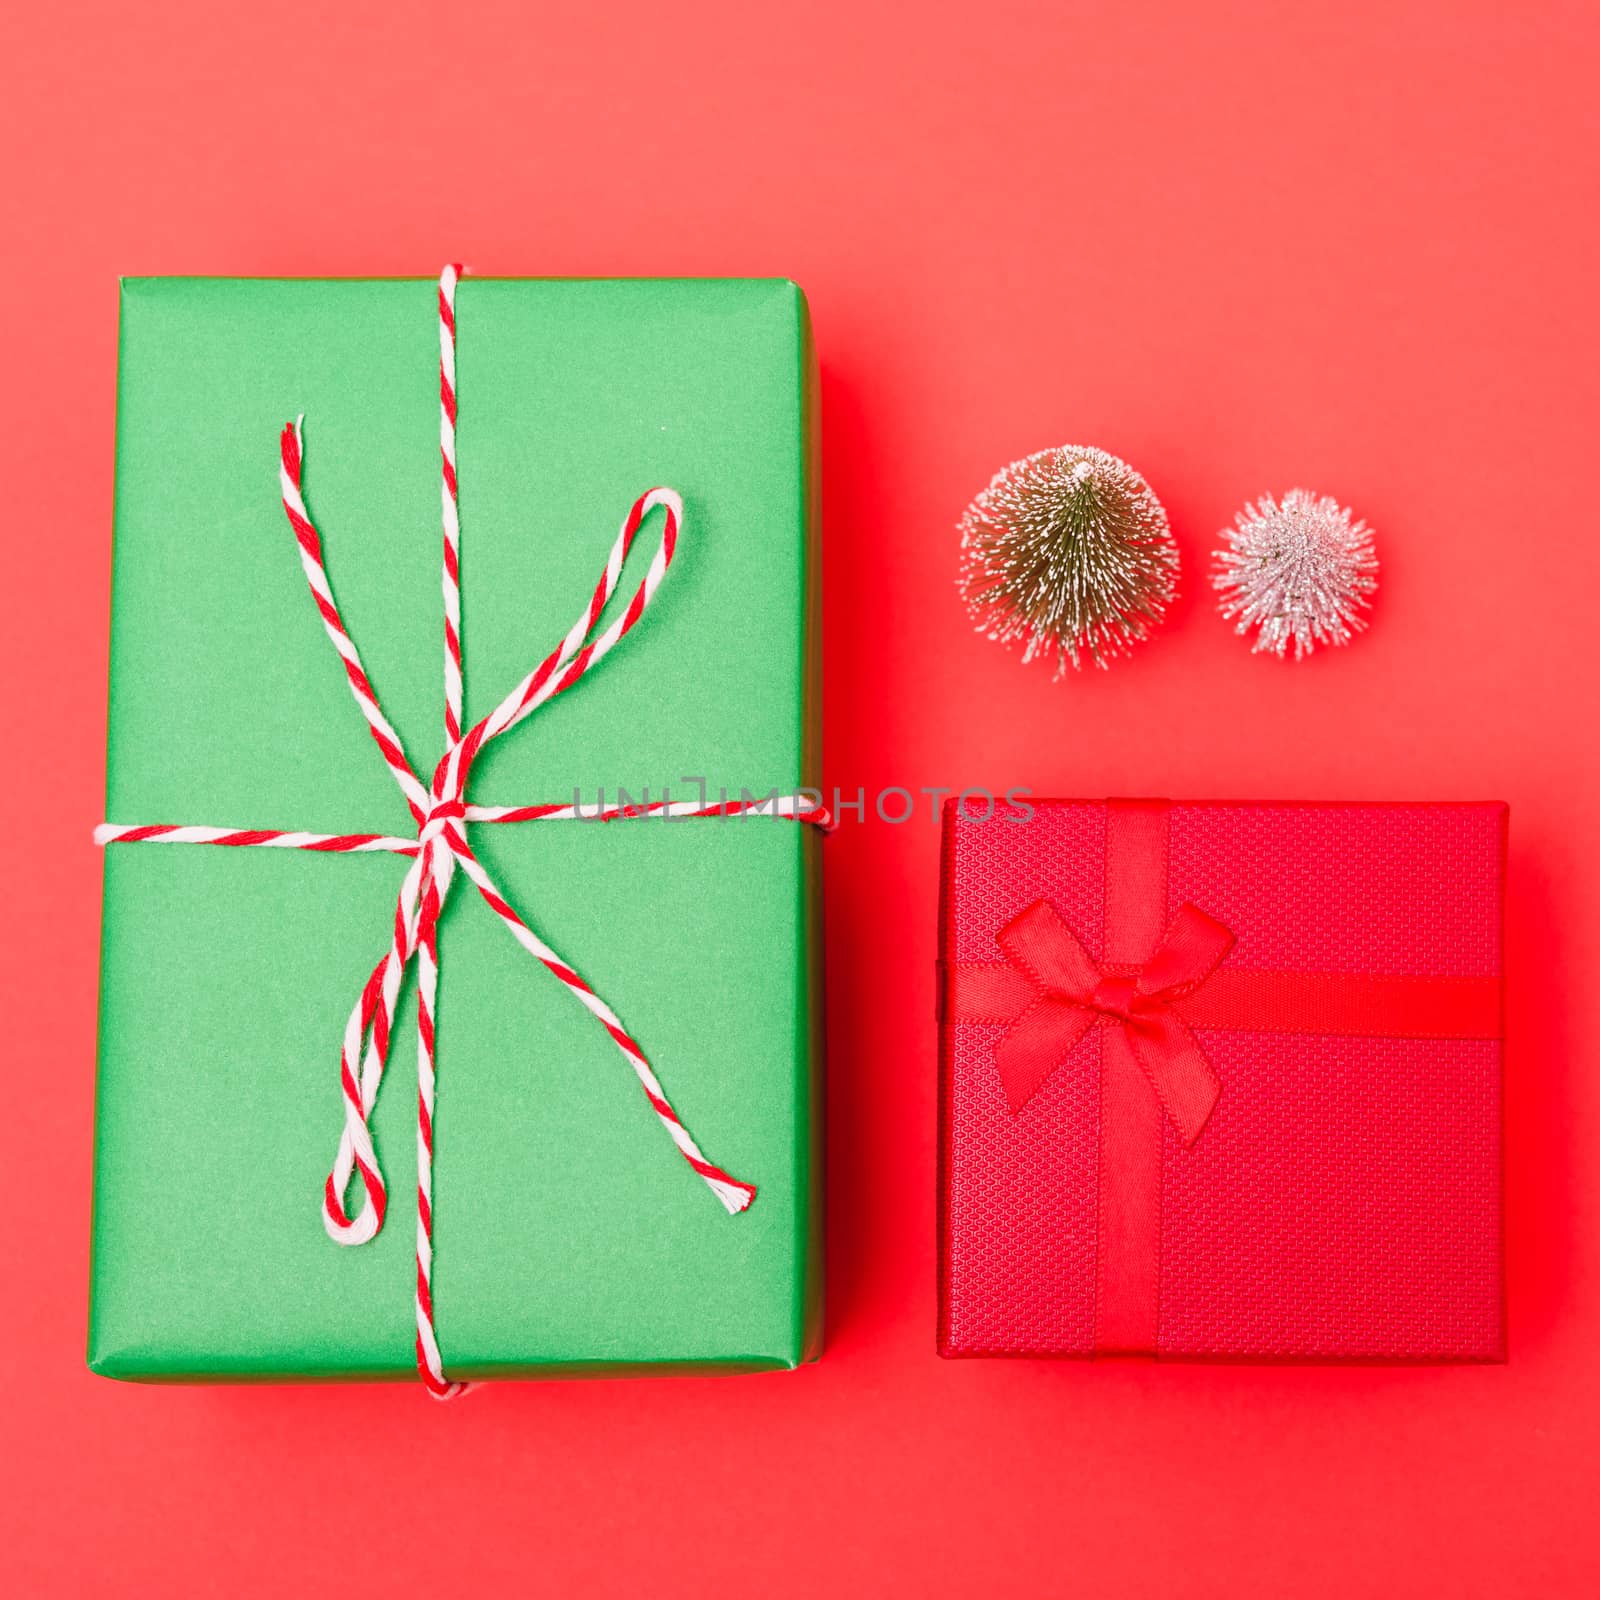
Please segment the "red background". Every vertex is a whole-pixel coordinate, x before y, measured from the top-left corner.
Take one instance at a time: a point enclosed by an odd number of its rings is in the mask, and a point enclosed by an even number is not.
[[[1600,21],[1583,4],[1353,0],[927,5],[496,7],[51,4],[0,22],[8,289],[3,306],[5,857],[5,1288],[0,1560],[28,1593],[286,1594],[328,1585],[391,1593],[806,1594],[831,1579],[848,1593],[1593,1594],[1600,1580],[1592,1511],[1600,1416],[1596,1050],[1600,1016],[1592,493]],[[1041,793],[1310,798],[1504,798],[1512,804],[1508,1124],[1511,1363],[1503,1369],[1352,1370],[942,1363],[933,1356],[934,824],[846,826],[829,845],[830,1345],[819,1366],[775,1378],[516,1385],[441,1409],[412,1389],[149,1390],[91,1379],[83,1366],[100,818],[117,273],[426,274],[452,256],[495,274],[791,274],[810,292],[822,351],[826,480],[827,779],[842,786],[1024,784]],[[1158,640],[1115,670],[1056,685],[970,632],[953,590],[956,515],[998,464],[1059,441],[1094,442],[1134,461],[1166,502],[1185,553],[1185,595]],[[1373,631],[1299,667],[1251,657],[1214,615],[1201,577],[1212,534],[1247,497],[1299,483],[1341,496],[1377,527],[1384,569]]]

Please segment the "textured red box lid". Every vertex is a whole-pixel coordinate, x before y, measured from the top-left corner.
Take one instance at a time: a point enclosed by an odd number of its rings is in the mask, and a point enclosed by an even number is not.
[[[1468,980],[1494,1019],[1470,1038],[1194,1028],[1193,1036],[1221,1087],[1201,1132],[1187,1148],[1150,1089],[1150,1351],[1163,1357],[1304,1360],[1504,1360],[1501,1199],[1501,1045],[1499,1020],[1506,809],[1501,803],[1330,805],[1154,802],[1165,811],[1165,903],[1150,910],[1161,928],[1188,903],[1230,930],[1235,942],[1218,970],[1420,980],[1429,993],[1450,988],[1426,980]],[[1105,1350],[1106,1273],[1119,1258],[1118,1171],[1101,1171],[1109,1101],[1107,1018],[1098,1018],[1018,1112],[1008,1103],[995,1062],[1004,1020],[956,1021],[948,981],[966,965],[1004,962],[996,934],[1030,907],[1046,901],[1097,964],[1106,961],[1109,835],[1123,802],[1038,801],[1014,807],[966,801],[945,807],[941,894],[939,1343],[943,1355],[1088,1356]]]

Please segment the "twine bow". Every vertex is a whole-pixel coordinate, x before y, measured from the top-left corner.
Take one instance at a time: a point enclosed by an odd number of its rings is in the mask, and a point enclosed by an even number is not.
[[[435,1098],[435,1023],[438,973],[437,924],[458,867],[521,945],[548,969],[601,1024],[636,1075],[653,1111],[681,1155],[731,1214],[746,1210],[757,1192],[708,1160],[677,1116],[641,1047],[602,998],[530,928],[504,897],[469,847],[464,824],[657,816],[700,817],[761,813],[828,827],[831,819],[816,797],[805,793],[713,804],[669,801],[587,810],[574,806],[482,807],[466,803],[468,780],[482,750],[592,671],[640,621],[672,562],[683,523],[682,501],[671,488],[653,488],[632,504],[589,603],[560,643],[487,716],[463,732],[456,454],[455,293],[460,268],[446,267],[439,287],[446,750],[426,787],[418,777],[363,668],[327,580],[320,539],[302,495],[303,440],[300,421],[285,427],[280,438],[281,497],[314,602],[371,734],[414,818],[416,837],[164,825],[101,825],[96,842],[198,843],[304,849],[332,853],[387,852],[412,858],[397,898],[391,941],[369,977],[346,1025],[339,1064],[345,1123],[321,1201],[324,1226],[335,1243],[358,1246],[376,1236],[383,1224],[388,1198],[369,1123],[390,1047],[393,1020],[405,971],[415,961],[418,981],[418,1190],[416,1352],[419,1375],[432,1394],[447,1399],[468,1386],[446,1379],[436,1336],[432,1299],[432,1174]],[[622,615],[598,632],[639,527],[657,509],[662,513],[662,537],[645,575]],[[352,1214],[345,1201],[352,1179],[360,1182],[360,1204]]]
[[[1005,926],[996,938],[1011,967],[1021,973],[1037,993],[996,1045],[996,1063],[1010,1106],[1019,1112],[1088,1030],[1099,1022],[1117,1028],[1126,1039],[1166,1113],[1187,1147],[1200,1135],[1221,1091],[1217,1077],[1194,1035],[1172,1006],[1195,992],[1218,967],[1235,942],[1231,931],[1191,904],[1182,906],[1152,956],[1135,968],[1096,965],[1070,927],[1046,900],[1039,900]]]

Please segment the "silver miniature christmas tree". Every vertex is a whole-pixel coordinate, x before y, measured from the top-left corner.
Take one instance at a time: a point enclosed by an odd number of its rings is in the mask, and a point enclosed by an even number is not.
[[[1279,501],[1267,495],[1237,514],[1234,527],[1223,532],[1228,547],[1217,551],[1213,585],[1221,592],[1220,611],[1241,635],[1258,628],[1253,651],[1271,650],[1281,658],[1292,639],[1297,660],[1319,644],[1343,645],[1366,625],[1362,613],[1376,587],[1377,562],[1371,530],[1332,498],[1293,488]]]

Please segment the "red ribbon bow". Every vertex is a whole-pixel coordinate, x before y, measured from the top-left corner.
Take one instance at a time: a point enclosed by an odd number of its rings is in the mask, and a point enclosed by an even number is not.
[[[1020,1112],[1088,1030],[1099,1022],[1117,1029],[1125,1039],[1186,1147],[1198,1138],[1220,1094],[1220,1082],[1191,1030],[1172,1007],[1204,984],[1234,946],[1233,933],[1190,903],[1182,906],[1151,957],[1137,968],[1120,964],[1096,965],[1072,930],[1048,902],[1040,899],[1005,926],[996,938],[1008,961],[1037,991],[1035,998],[1011,1024],[996,1048],[996,1062],[1011,1109]]]

